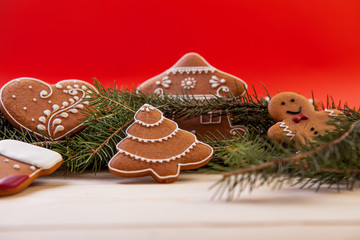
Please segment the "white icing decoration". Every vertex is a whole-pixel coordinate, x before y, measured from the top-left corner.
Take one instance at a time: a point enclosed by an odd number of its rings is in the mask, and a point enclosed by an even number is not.
[[[74,89],[70,90],[69,89],[69,94],[72,95],[77,95],[78,93],[78,91]]]
[[[68,90],[63,90],[63,93],[68,93]]]
[[[30,120],[34,122],[36,120],[33,118]]]
[[[32,86],[30,84],[28,88],[31,89],[32,89]]]
[[[41,118],[40,116],[38,120],[43,123],[46,123],[46,118],[43,116],[41,116]]]
[[[290,129],[289,131],[289,126],[287,126],[285,122],[278,122],[279,125],[280,123],[280,127],[285,129],[283,129],[283,132],[287,132],[286,135],[287,136],[289,136],[291,141],[295,136],[295,135]]]
[[[74,107],[76,108],[83,109],[84,106],[81,104],[79,104]]]
[[[212,73],[216,70],[214,67],[210,66],[206,67],[175,67],[171,68],[165,72],[168,74],[170,74],[170,73],[174,74],[174,75],[178,73],[183,74],[183,73],[190,74],[190,73],[194,74],[198,73],[200,74],[204,72],[205,73],[212,72]]]
[[[168,135],[162,138],[154,139],[145,139],[134,136],[130,134],[126,131],[128,137],[134,140],[137,140],[139,142],[144,142],[151,141],[152,143],[155,142],[160,142],[165,141],[171,138],[178,132],[179,128],[177,126],[174,131]]]
[[[44,125],[40,124],[38,126],[37,124],[37,129],[41,131],[45,131],[46,129],[46,127]]]
[[[328,113],[329,115],[329,116],[333,117],[337,117],[339,115],[334,113],[336,112],[333,110],[325,109],[324,111]]]
[[[226,86],[220,86],[217,90],[217,96],[221,97],[222,96],[221,93],[224,92],[231,92],[229,88]]]
[[[226,80],[224,79],[219,79],[217,76],[213,75],[209,81],[210,83],[212,88],[216,88],[220,85],[226,82]]]
[[[158,81],[157,80],[156,85],[162,85],[162,87],[167,88],[169,88],[171,83],[173,82],[168,78],[170,77],[166,76],[162,78],[161,81]]]
[[[33,98],[33,101],[36,102],[38,100],[35,98]]]
[[[199,142],[196,137],[195,135],[194,138],[194,143],[189,146],[184,152],[178,155],[174,156],[170,158],[162,159],[149,159],[132,154],[123,150],[119,148],[119,146],[121,142],[117,145],[118,152],[109,162],[108,167],[113,171],[123,173],[137,173],[150,172],[160,179],[164,179],[178,177],[181,167],[184,166],[197,165],[202,163],[206,161],[211,157],[213,153],[213,149],[208,145],[204,143],[201,143],[207,146],[211,149],[211,153],[206,157],[201,160],[196,162],[184,163],[178,163],[178,167],[177,172],[175,175],[171,175],[161,176],[155,171],[151,168],[144,169],[140,170],[132,170],[128,171],[124,170],[121,170],[111,167],[111,162],[116,158],[118,154],[122,154],[122,153],[135,159],[139,159],[142,161],[155,163],[159,163],[160,164],[165,162],[169,162],[173,160],[179,159],[187,153],[189,153],[192,148]],[[178,127],[177,122],[173,122],[176,124],[176,130]],[[183,130],[181,131],[188,132],[184,130]],[[135,124],[134,122],[132,125]]]
[[[45,115],[48,117],[50,116],[51,112],[50,110],[46,110],[43,112],[44,114]]]
[[[87,87],[83,85],[82,88],[83,90],[87,90]]]
[[[75,109],[70,111],[70,109],[74,108],[75,102],[73,98],[72,101],[73,105],[68,103],[62,106],[60,112],[59,109],[54,113],[47,108],[44,112],[44,117],[45,121],[43,124],[39,124],[36,128],[41,131],[48,133],[51,137],[50,128],[51,130],[52,119],[60,115],[60,117],[66,118],[68,117],[67,113],[63,113],[68,111],[72,113],[76,113],[79,111]],[[45,86],[41,92],[39,93],[41,98],[47,98],[51,96],[53,91],[50,85],[40,80],[33,78],[19,78],[11,81],[7,83],[1,88],[0,93],[0,103],[5,112],[7,113],[14,122],[23,128],[31,132],[34,129],[29,129],[28,127],[23,125],[17,121],[3,104],[3,90],[10,84],[15,81],[17,82],[24,81],[28,82],[29,80],[37,82]],[[55,140],[59,139],[65,136],[70,132],[72,132],[76,129],[81,127],[83,124],[82,122],[74,127],[63,132],[62,135],[53,139]],[[78,96],[79,101],[83,99],[86,94],[86,92],[82,85],[81,89],[75,89],[77,94],[82,93],[81,95],[73,96],[71,97],[77,98]],[[71,81],[69,80],[65,80],[57,83],[54,87],[59,88],[64,88],[61,83]],[[73,80],[78,83],[87,84],[86,82],[78,80]],[[43,136],[42,134],[34,132],[39,136]],[[65,90],[68,95],[69,90]],[[50,99],[47,103],[51,103]],[[84,103],[82,104],[88,104],[88,102]],[[50,90],[44,90],[48,88]],[[74,94],[74,90],[72,93]]]
[[[48,169],[54,167],[58,163],[62,161],[62,158],[60,154],[54,151],[27,143],[14,140],[2,140],[0,143],[0,154],[9,158],[31,165],[35,166],[42,169]]]
[[[181,82],[181,86],[186,89],[190,89],[195,88],[196,84],[196,82],[195,78],[191,77],[190,77],[183,79]]]
[[[52,94],[52,88],[48,85],[47,85],[50,90],[50,91],[49,95],[48,92],[46,90],[42,90],[40,93],[40,97],[43,98],[47,98],[51,96]]]
[[[34,171],[36,169],[35,166],[30,166],[30,168],[29,166],[30,170]]]
[[[73,113],[77,113],[79,111],[76,109],[71,109],[69,110],[68,111],[68,112]]]
[[[52,125],[53,126],[60,124],[62,121],[61,119],[57,118],[56,119],[55,118],[53,122]]]
[[[54,112],[58,110],[60,108],[59,105],[55,104],[52,106],[52,108]]]
[[[20,169],[20,165],[18,164],[14,164],[13,167],[14,169],[19,170]]]
[[[12,95],[12,98],[16,98],[16,95]]]
[[[10,162],[9,161],[9,159],[4,159],[3,161],[6,163]]]
[[[23,110],[27,110],[27,107],[23,107]]]
[[[77,96],[72,97],[77,101],[79,100],[79,97]]]
[[[88,105],[89,105],[89,101],[83,101],[83,104]]]
[[[186,155],[186,153],[190,152],[190,148],[191,146],[191,150],[197,143],[198,145],[199,141],[195,139],[194,143],[193,143],[182,153],[177,155],[170,158],[158,159],[151,159],[138,156],[134,154],[133,154],[121,149],[117,149],[119,150],[119,153],[123,153],[128,156],[129,156],[138,160],[149,162],[158,163],[169,162],[173,160],[179,159],[184,156]],[[143,141],[146,142],[148,141]]]
[[[61,117],[66,118],[68,117],[68,113],[64,112],[63,111],[60,115]]]
[[[69,101],[72,105],[75,101],[73,100],[75,99],[70,98]]]
[[[65,88],[69,89],[72,89],[72,86],[69,85]]]
[[[154,90],[154,94],[161,96],[165,95],[164,94],[164,90],[161,88],[157,88]]]
[[[54,134],[53,132],[54,135],[59,132],[64,130],[64,127],[62,125],[58,125],[55,129]]]
[[[66,107],[70,104],[68,102],[64,101],[62,104],[62,108]]]
[[[155,123],[151,124],[147,124],[143,122],[140,120],[134,120],[134,122],[142,125],[143,126],[148,127],[152,127],[157,126],[162,123],[163,119],[163,117],[161,117],[161,119]]]
[[[74,88],[79,88],[79,85],[78,84],[74,84]]]

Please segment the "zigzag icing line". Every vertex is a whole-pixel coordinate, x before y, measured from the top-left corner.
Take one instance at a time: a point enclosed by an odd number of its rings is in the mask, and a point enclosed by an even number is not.
[[[124,154],[133,158],[137,160],[138,160],[155,163],[157,162],[161,163],[166,162],[170,162],[171,160],[175,160],[180,158],[186,155],[186,153],[189,153],[192,148],[200,141],[196,140],[195,141],[195,142],[188,147],[184,152],[178,155],[174,156],[170,158],[162,159],[151,159],[138,156],[128,152],[121,149],[117,149],[119,150],[119,153],[124,153]]]
[[[187,74],[194,73],[192,74],[199,73],[205,72],[205,73],[209,72],[213,73],[216,69],[213,67],[209,66],[206,66],[202,67],[174,67],[167,70],[166,73],[168,74],[172,73],[173,74],[179,73],[181,74],[185,73]]]
[[[162,138],[154,139],[146,139],[134,136],[128,133],[127,132],[128,137],[134,140],[137,140],[139,142],[153,142],[151,143],[156,142],[161,142],[165,140],[167,140],[171,138],[178,132],[179,128],[176,128],[174,131],[167,136]]]
[[[281,128],[285,128],[283,130],[283,132],[289,132],[285,135],[291,137],[290,140],[292,140],[295,136],[291,130],[288,130],[289,126],[285,125],[285,122],[279,122]]]
[[[326,109],[324,111],[330,114],[328,115],[332,117],[336,117],[339,115],[334,113],[336,112],[334,110],[330,110]]]

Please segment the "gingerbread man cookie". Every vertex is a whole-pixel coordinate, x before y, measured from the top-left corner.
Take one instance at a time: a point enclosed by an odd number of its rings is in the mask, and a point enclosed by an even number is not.
[[[268,132],[268,136],[280,142],[286,137],[291,141],[295,141],[295,139],[303,143],[312,138],[323,134],[334,129],[334,126],[326,124],[328,121],[342,113],[335,109],[326,109],[323,111],[316,111],[312,103],[309,102],[306,98],[299,94],[291,92],[284,92],[278,94],[271,99],[268,106],[269,115],[278,123],[269,128]]]

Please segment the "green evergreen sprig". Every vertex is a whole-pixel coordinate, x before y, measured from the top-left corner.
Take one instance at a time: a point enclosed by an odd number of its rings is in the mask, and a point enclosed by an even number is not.
[[[213,186],[218,190],[216,196],[221,196],[225,193],[228,199],[232,199],[236,193],[240,193],[247,187],[251,190],[263,185],[275,182],[280,183],[287,181],[294,185],[299,185],[303,187],[315,186],[319,188],[324,185],[341,187],[344,182],[347,189],[352,189],[360,176],[360,142],[360,113],[345,106],[336,105],[330,97],[325,107],[340,108],[344,111],[344,116],[332,123],[336,127],[335,131],[317,138],[312,142],[306,145],[287,143],[286,147],[282,144],[270,141],[267,137],[267,129],[275,123],[269,116],[265,99],[257,96],[255,89],[251,95],[247,93],[243,96],[224,98],[215,96],[210,99],[201,100],[193,98],[191,93],[182,98],[174,96],[149,96],[137,91],[120,90],[115,84],[111,87],[105,87],[95,79],[94,83],[96,91],[89,88],[90,96],[87,100],[90,104],[83,112],[86,128],[80,133],[62,140],[45,139],[36,136],[30,132],[18,130],[10,125],[4,117],[0,115],[0,128],[3,138],[14,139],[50,148],[62,154],[64,161],[63,167],[69,172],[79,172],[90,168],[94,172],[107,167],[108,161],[117,153],[116,146],[124,137],[127,127],[132,123],[135,112],[145,103],[151,104],[163,112],[166,117],[173,118],[191,118],[199,116],[210,111],[218,111],[222,115],[230,114],[235,124],[245,125],[249,129],[249,133],[240,139],[228,139],[224,137],[203,138],[214,148],[214,156],[210,163],[199,171],[223,173],[223,178]]]

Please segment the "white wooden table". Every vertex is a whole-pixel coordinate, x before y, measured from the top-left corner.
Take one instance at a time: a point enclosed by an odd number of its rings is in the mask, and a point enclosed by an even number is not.
[[[55,174],[37,179],[29,188],[17,195],[0,198],[0,240],[23,239],[29,240],[36,239],[66,240],[71,239],[183,239],[263,239],[360,239],[360,190],[338,192],[334,190],[321,190],[318,194],[311,190],[301,190],[284,186],[281,190],[274,191],[269,188],[261,188],[250,194],[244,193],[241,199],[232,202],[220,201],[210,201],[214,191],[209,191],[209,187],[222,176],[214,175],[182,173],[178,181],[172,184],[157,184],[150,178],[127,179],[114,176],[107,172],[101,172],[95,176],[91,174],[74,175],[64,178],[60,171]]]

